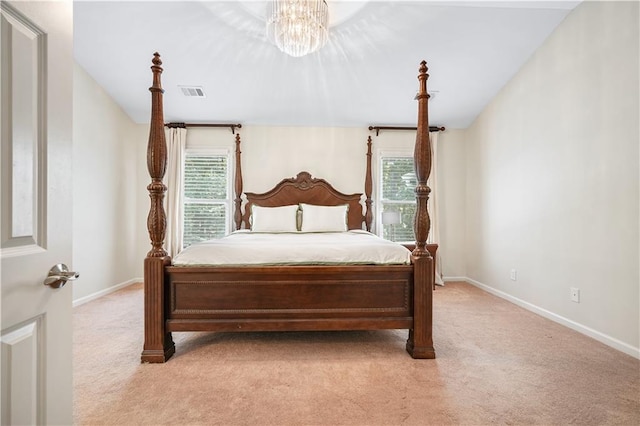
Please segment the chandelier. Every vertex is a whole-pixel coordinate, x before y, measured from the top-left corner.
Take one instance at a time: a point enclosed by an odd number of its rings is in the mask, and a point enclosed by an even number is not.
[[[267,38],[283,52],[294,57],[300,57],[311,53],[321,48],[328,40],[328,6],[325,0],[272,0],[268,6],[267,15]]]

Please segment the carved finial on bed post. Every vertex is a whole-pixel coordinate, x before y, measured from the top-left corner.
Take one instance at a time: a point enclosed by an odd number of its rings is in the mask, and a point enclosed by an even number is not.
[[[372,139],[369,135],[367,142],[367,161],[366,166],[365,189],[365,195],[366,197],[365,204],[366,207],[365,218],[366,231],[371,231],[371,226],[373,218],[371,193],[372,195],[372,174],[371,170],[372,160]]]
[[[432,162],[431,145],[429,135],[428,110],[428,100],[430,96],[427,91],[427,80],[428,78],[426,62],[422,61],[419,70],[420,73],[418,77],[420,88],[417,98],[418,102],[418,126],[414,154],[417,183],[415,190],[417,206],[414,223],[414,229],[416,241],[416,246],[413,252],[414,256],[423,256],[428,257],[429,253],[426,247],[426,243],[430,227],[430,218],[427,209],[427,203],[431,189],[427,186],[427,181],[431,172]]]
[[[147,153],[147,164],[151,182],[147,187],[151,201],[147,224],[152,247],[146,256],[151,257],[163,257],[168,255],[163,246],[166,229],[166,215],[163,203],[165,193],[167,188],[162,181],[166,171],[167,151],[164,127],[163,108],[163,95],[164,91],[161,86],[162,62],[158,53],[154,53],[151,69],[153,73],[153,85],[149,89],[152,95],[152,104],[150,126],[150,130]]]
[[[242,175],[241,166],[241,157],[240,142],[241,144],[240,133],[236,134],[235,142],[236,146],[235,153],[235,184],[234,182],[235,197],[234,201],[235,205],[234,218],[235,225],[235,229],[237,230],[241,229],[242,221],[241,203],[242,203],[241,197],[243,189]]]

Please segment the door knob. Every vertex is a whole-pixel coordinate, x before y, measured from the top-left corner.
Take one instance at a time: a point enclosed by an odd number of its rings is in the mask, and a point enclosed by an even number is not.
[[[75,272],[71,272],[65,264],[57,264],[51,268],[49,272],[47,277],[44,281],[44,284],[53,288],[59,288],[65,285],[68,280],[74,280],[78,278],[79,274]]]

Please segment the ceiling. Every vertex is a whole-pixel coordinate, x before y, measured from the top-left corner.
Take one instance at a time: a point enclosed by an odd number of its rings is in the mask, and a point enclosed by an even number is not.
[[[266,40],[263,13],[266,2],[222,1],[75,1],[74,6],[74,55],[77,61],[111,96],[136,123],[148,123],[150,112],[151,58],[156,51],[162,55],[165,121],[216,123],[238,123],[254,125],[357,127],[372,125],[415,125],[417,115],[416,94],[419,62],[424,59],[429,66],[430,124],[453,128],[467,128],[486,105],[520,68],[579,1],[464,1],[371,1],[365,2],[329,0],[331,21],[329,42],[319,51],[301,58],[288,57]],[[185,97],[179,86],[202,86],[206,98]]]

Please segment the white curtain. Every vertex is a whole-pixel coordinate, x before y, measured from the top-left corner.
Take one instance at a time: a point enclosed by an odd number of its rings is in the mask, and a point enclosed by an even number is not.
[[[440,240],[439,231],[438,205],[437,201],[438,197],[437,185],[438,163],[437,159],[438,147],[438,132],[430,132],[429,134],[432,148],[432,164],[431,173],[427,183],[431,190],[429,201],[427,207],[431,222],[431,228],[428,236],[427,243],[438,244]],[[439,247],[434,260],[435,270],[435,283],[438,285],[444,285],[441,272],[441,260],[440,247]]]
[[[186,144],[186,140],[187,128],[170,128],[168,132],[168,158],[166,178],[167,192],[166,206],[167,206],[167,228],[165,243],[165,248],[170,256],[175,256],[182,250],[183,240],[183,230],[182,226],[183,218],[183,197],[184,163]]]

